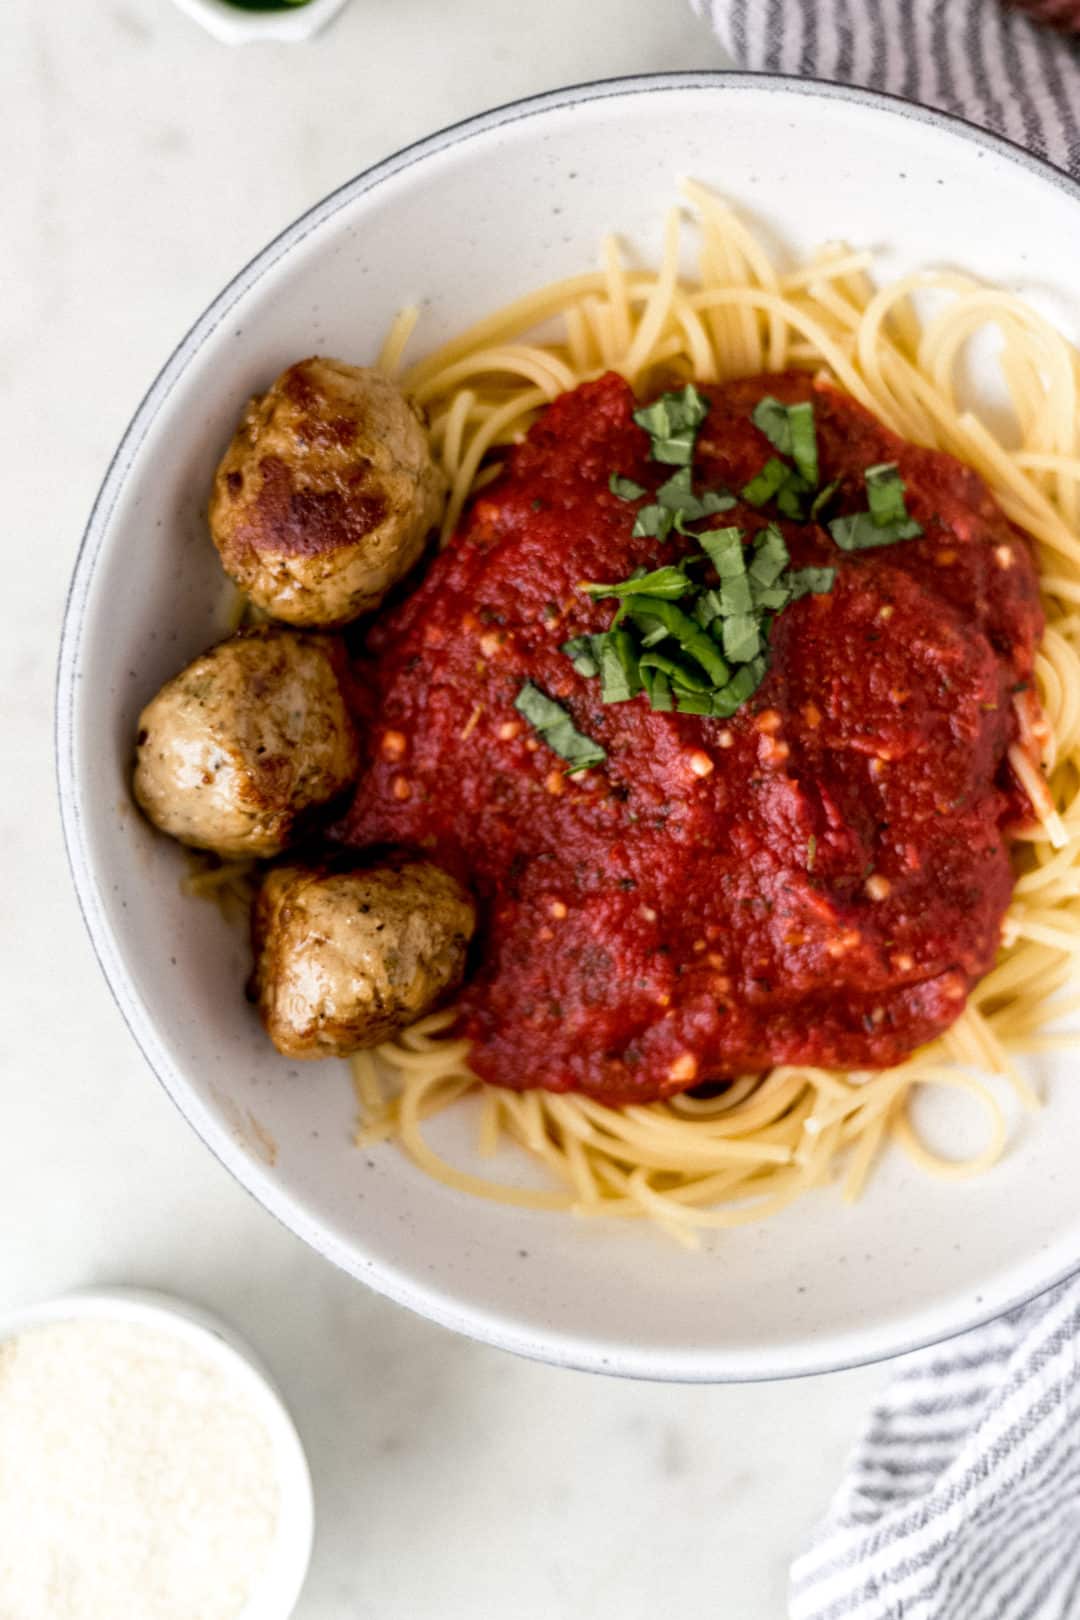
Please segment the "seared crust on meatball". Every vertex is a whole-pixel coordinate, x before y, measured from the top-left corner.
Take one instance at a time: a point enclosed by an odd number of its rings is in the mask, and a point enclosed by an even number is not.
[[[300,1059],[340,1056],[375,1045],[427,1013],[458,986],[463,975],[467,946],[475,927],[475,909],[469,896],[450,875],[428,862],[417,861],[344,872],[287,865],[273,871],[266,877],[253,908],[254,988],[262,1020],[276,1048],[286,1056]]]
[[[209,650],[168,682],[140,714],[133,788],[136,799],[153,824],[182,842],[230,856],[270,857],[281,853],[291,841],[300,818],[340,795],[355,777],[359,764],[358,742],[339,679],[344,657],[333,637],[303,635],[276,625],[239,633]]]
[[[377,607],[390,587],[416,563],[445,503],[445,480],[432,458],[422,413],[380,372],[315,357],[289,367],[264,395],[253,398],[217,471],[209,512],[211,533],[226,569],[257,605],[273,617],[300,626],[338,627]]]

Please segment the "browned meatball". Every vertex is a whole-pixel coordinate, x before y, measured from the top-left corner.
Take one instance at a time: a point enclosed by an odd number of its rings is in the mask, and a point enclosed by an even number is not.
[[[226,570],[260,608],[275,618],[303,626],[337,627],[378,606],[387,591],[418,560],[430,530],[440,521],[446,482],[433,460],[421,412],[381,372],[314,357],[289,367],[264,395],[253,398],[217,471],[209,512],[211,532]]]
[[[270,872],[263,884],[253,909],[254,985],[263,1022],[277,1050],[296,1059],[342,1056],[379,1043],[431,1010],[462,981],[467,946],[476,925],[472,900],[451,876],[426,861],[342,872],[289,865]]]
[[[184,843],[231,856],[270,857],[287,847],[300,816],[337,797],[355,777],[359,761],[357,738],[338,679],[343,657],[334,639],[273,626],[241,632],[214,647],[168,681],[139,717],[134,784],[135,798],[153,823]]]

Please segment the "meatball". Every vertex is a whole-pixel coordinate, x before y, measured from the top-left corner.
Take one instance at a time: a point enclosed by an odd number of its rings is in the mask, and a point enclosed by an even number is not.
[[[230,856],[271,857],[289,844],[300,817],[337,797],[353,780],[360,764],[357,738],[339,680],[344,658],[333,637],[310,636],[273,626],[241,632],[212,648],[165,684],[139,717],[134,782],[134,796],[152,823],[182,842]]]
[[[337,627],[378,606],[389,588],[415,564],[444,507],[445,479],[433,461],[422,414],[381,372],[314,357],[286,369],[266,394],[253,398],[217,471],[209,512],[211,533],[226,570],[259,607],[273,617],[300,626]]]
[[[379,1043],[431,1010],[462,981],[467,946],[476,925],[472,900],[452,877],[431,863],[420,861],[348,871],[282,866],[266,876],[253,910],[254,989],[263,1023],[279,1052],[300,1059],[339,1056]]]

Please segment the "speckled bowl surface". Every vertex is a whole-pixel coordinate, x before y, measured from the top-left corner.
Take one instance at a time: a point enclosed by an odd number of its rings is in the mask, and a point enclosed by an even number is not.
[[[657,253],[662,219],[680,173],[707,181],[749,214],[781,252],[801,253],[832,237],[879,248],[885,275],[928,263],[958,265],[1023,292],[1075,339],[1080,331],[1080,189],[1053,170],[966,126],[876,95],[757,75],[672,75],[589,85],[506,107],[440,133],[366,172],[311,210],[239,273],[189,333],[149,390],[110,466],[79,556],[66,615],[59,679],[58,764],[66,840],[86,922],[116,1001],[151,1066],[196,1131],[264,1205],[336,1264],[410,1307],[474,1337],[559,1364],[645,1377],[704,1380],[769,1378],[851,1365],[946,1336],[1013,1305],[1065,1275],[1080,1262],[1074,1143],[1080,1136],[1080,1094],[1065,1060],[1035,1070],[1050,1099],[1043,1115],[1017,1122],[1010,1155],[990,1177],[964,1184],[929,1181],[898,1155],[890,1157],[855,1210],[825,1191],[767,1224],[717,1236],[690,1253],[640,1224],[594,1224],[475,1202],[428,1180],[390,1145],[363,1154],[351,1144],[355,1108],[344,1065],[295,1068],[272,1052],[243,999],[247,947],[210,906],[180,896],[183,856],[132,810],[127,782],[135,715],[161,682],[224,629],[224,588],[204,517],[212,471],[245,399],[295,357],[317,351],[370,363],[391,317],[404,301],[423,303],[422,344],[433,344],[515,294],[593,263],[600,234],[616,229],[646,258]],[[941,1096],[927,1110],[934,1138],[963,1142],[970,1121]],[[469,1109],[438,1123],[443,1141],[468,1143]]]

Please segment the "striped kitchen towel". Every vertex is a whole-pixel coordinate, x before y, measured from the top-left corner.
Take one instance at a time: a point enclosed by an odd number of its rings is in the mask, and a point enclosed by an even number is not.
[[[1080,176],[1080,41],[1041,25],[993,0],[691,0],[697,10],[710,21],[722,44],[740,67],[809,76],[882,90],[959,115],[1007,137]],[[1072,0],[1031,0],[1030,9],[1080,27],[1080,4]]]
[[[1011,1314],[944,1345],[905,1358],[902,1369],[871,1416],[830,1511],[791,1573],[790,1620],[1069,1620],[1080,1615],[1080,1280],[1078,1276]]]

